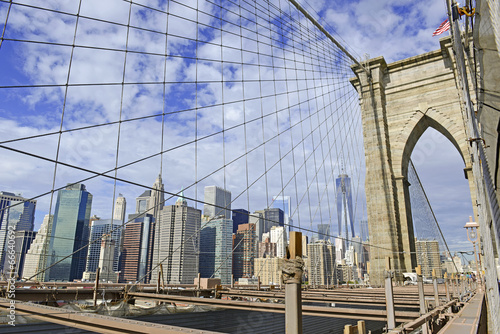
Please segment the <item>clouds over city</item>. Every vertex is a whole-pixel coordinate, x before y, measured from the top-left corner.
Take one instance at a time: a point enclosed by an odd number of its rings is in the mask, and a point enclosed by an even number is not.
[[[294,221],[307,228],[319,222],[336,224],[334,203],[335,191],[333,180],[343,169],[352,176],[355,187],[358,220],[363,217],[364,179],[361,126],[357,94],[347,80],[352,74],[347,61],[331,56],[337,51],[302,17],[296,14],[285,1],[242,2],[240,7],[229,1],[222,8],[205,1],[94,1],[71,2],[50,0],[40,5],[12,5],[0,54],[0,87],[0,141],[6,146],[101,173],[128,164],[117,171],[117,177],[149,187],[161,170],[167,191],[175,194],[184,188],[187,197],[203,200],[203,186],[215,184],[229,189],[236,199],[233,208],[241,207],[253,211],[265,208],[276,194],[290,195],[296,211]],[[445,17],[445,2],[375,1],[317,1],[309,1],[305,9],[318,11],[322,23],[326,22],[357,57],[382,55],[390,62],[439,48],[438,39],[430,36]],[[2,149],[0,189],[32,197],[52,190],[54,163]],[[111,217],[114,180],[98,177],[84,183],[94,196],[93,213],[105,218]],[[92,176],[89,172],[58,165],[54,188]],[[144,189],[118,181],[116,191],[125,194],[132,213],[135,199]],[[39,213],[49,212],[50,194],[39,198]],[[0,22],[5,22],[9,3],[0,3]],[[55,134],[14,142],[4,141],[47,133]],[[425,160],[433,157],[424,149]],[[59,128],[69,131],[58,135]],[[290,16],[296,21],[289,26]]]

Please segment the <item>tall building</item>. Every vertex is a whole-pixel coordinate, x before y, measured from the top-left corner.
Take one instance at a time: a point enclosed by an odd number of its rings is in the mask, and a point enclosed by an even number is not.
[[[203,224],[200,234],[200,244],[199,271],[202,278],[220,278],[222,284],[230,284],[232,271],[232,233],[233,221],[224,218],[224,215],[218,218],[214,218]]]
[[[155,267],[161,263],[163,270],[162,272],[164,280],[167,284],[192,284],[199,271],[199,237],[201,222],[201,210],[188,206],[186,201],[182,193],[174,205],[164,206],[161,211],[160,220],[156,227],[156,231],[154,255],[154,259],[153,263]],[[157,267],[152,274],[152,282],[156,282],[158,279],[160,267]],[[232,231],[232,220],[229,224]]]
[[[275,243],[276,245],[276,256],[280,258],[284,258],[286,256],[287,236],[286,231],[284,226],[272,226],[270,232],[270,239],[271,243]]]
[[[156,223],[159,219],[160,212],[165,202],[164,197],[164,184],[163,186],[161,175],[159,175],[152,186],[153,190],[147,190],[143,192],[140,196],[136,198],[136,213],[145,213],[152,215]]]
[[[100,245],[100,250],[98,268],[100,268],[100,280],[107,282],[109,281],[116,282],[117,280],[116,270],[114,269],[116,264],[115,255],[116,254],[115,247],[116,243],[112,236],[108,234],[103,236]]]
[[[236,233],[238,226],[238,225],[243,224],[249,223],[249,216],[250,212],[246,210],[242,209],[236,209],[232,211],[233,228],[233,232],[231,233]]]
[[[139,214],[135,213],[128,216],[129,223],[125,226],[123,233],[123,241],[120,262],[120,281],[125,282],[133,282],[140,281],[145,283],[149,283],[150,274],[148,274],[151,269],[153,249],[153,245],[155,226],[153,215],[145,213]]]
[[[254,274],[254,259],[256,256],[256,250],[257,236],[255,232],[255,225],[248,223],[250,224],[245,224],[239,225],[233,240],[233,274],[235,279],[244,278],[251,278]]]
[[[263,237],[263,236],[266,232],[264,228],[265,227],[264,220],[264,215],[263,211],[257,211],[253,213],[253,214],[249,216],[249,221],[248,223],[254,226],[255,233],[256,235],[257,241],[265,241]]]
[[[23,230],[19,231],[14,231],[14,250],[15,258],[14,262],[16,266],[16,273],[15,277],[22,278],[24,267],[25,259],[27,252],[30,248],[31,244],[35,237],[37,232],[32,231]],[[4,268],[4,276],[9,277],[11,273],[10,270],[10,266],[5,265]],[[9,262],[7,260],[6,264]]]
[[[284,213],[284,223],[286,227],[287,225],[287,231],[292,231],[292,227],[291,226],[293,222],[292,223],[291,214],[291,200],[290,196],[283,196],[279,195],[281,196],[274,196],[273,198],[273,202],[272,207],[281,209]]]
[[[254,260],[255,276],[260,277],[261,283],[266,285],[269,284],[279,285],[281,278],[281,271],[285,258],[273,258],[267,257],[265,258],[255,258]]]
[[[99,261],[101,248],[101,240],[104,235],[108,235],[114,242],[114,249],[112,270],[116,273],[119,269],[119,257],[120,255],[119,250],[121,246],[122,235],[121,229],[122,225],[120,221],[113,219],[113,223],[111,219],[93,219],[90,228],[90,244],[88,248],[88,251],[85,271],[95,273],[97,269]]]
[[[335,271],[335,253],[334,246],[328,241],[320,240],[307,245],[308,259],[308,277],[309,285],[315,286],[322,285],[331,285],[336,284]]]
[[[48,245],[49,245],[47,236],[52,225],[53,215],[46,214],[38,232],[25,256],[24,267],[21,277],[25,279],[31,278],[32,280],[41,281],[45,281],[45,271],[36,275],[39,271],[45,268],[47,263]]]
[[[256,231],[258,234],[260,238],[263,233],[269,232],[272,226],[284,226],[284,211],[279,208],[265,208],[267,209],[255,211],[254,215],[259,213],[262,214],[263,223],[263,229],[258,225]],[[261,239],[258,240],[262,241]]]
[[[121,193],[118,197],[115,203],[113,217],[114,223],[117,223],[124,224],[126,216],[126,200]]]
[[[34,220],[34,216],[36,204],[36,200],[29,201],[21,196],[19,193],[18,195],[8,192],[0,191],[0,272],[4,272],[4,266],[6,258],[8,242],[8,231],[33,231]]]
[[[272,258],[276,257],[277,252],[276,249],[276,243],[274,243],[270,242],[270,237],[265,237],[263,242],[258,242],[257,252],[256,257],[261,258],[273,257]]]
[[[340,238],[334,238],[335,254],[336,254],[335,259],[336,257],[336,263],[339,264],[341,263],[342,259],[346,258],[345,257],[346,250],[345,248],[346,244],[344,240]]]
[[[347,249],[350,244],[349,240],[355,236],[354,229],[354,221],[352,201],[352,197],[351,180],[347,174],[341,174],[336,180],[336,194],[337,204],[338,226],[338,236],[345,238],[345,245],[344,249]],[[349,237],[349,225],[351,229],[351,237]],[[344,226],[344,234],[343,236],[342,229],[343,224]]]
[[[416,240],[415,244],[417,256],[417,265],[421,265],[422,275],[429,278],[432,277],[432,271],[435,270],[436,275],[438,278],[442,277],[442,270],[440,256],[439,248],[439,244],[437,240]]]
[[[361,241],[363,241],[364,242],[369,240],[369,236],[368,221],[366,220],[360,220],[360,233]]]
[[[317,240],[331,240],[330,233],[330,224],[319,224],[317,225],[318,231],[318,235]]]
[[[206,186],[204,189],[204,203],[203,216],[213,217],[217,216],[224,215],[226,219],[231,219],[231,192],[219,187],[215,186]]]
[[[66,188],[58,192],[57,199],[49,242],[49,261],[52,266],[49,270],[45,278],[46,281],[72,281],[76,279],[81,279],[85,268],[88,247],[84,247],[89,242],[89,221],[92,202],[92,196],[86,189],[85,184],[69,184]],[[80,250],[73,254],[75,250]]]

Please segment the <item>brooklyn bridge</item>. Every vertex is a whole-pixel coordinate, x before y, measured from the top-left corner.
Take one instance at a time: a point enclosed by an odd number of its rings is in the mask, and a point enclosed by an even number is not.
[[[173,0],[49,1],[0,0],[0,170],[0,332],[5,333],[418,333],[500,333],[500,210],[499,206],[500,56],[500,1],[443,1],[441,15],[428,14],[439,21],[433,29],[425,28],[411,5],[383,4],[415,26],[413,51],[368,56],[354,50],[386,41],[370,40],[377,33],[347,22],[364,21],[363,26],[381,30],[393,18],[385,8],[382,16],[356,17],[356,8],[383,6],[358,1],[343,4],[289,0]],[[458,170],[461,185],[425,183],[448,175]],[[451,148],[457,159],[453,160],[431,153],[440,145]],[[418,154],[430,136],[438,136],[422,155],[433,168],[423,169],[422,156]],[[423,46],[420,31],[435,38]]]

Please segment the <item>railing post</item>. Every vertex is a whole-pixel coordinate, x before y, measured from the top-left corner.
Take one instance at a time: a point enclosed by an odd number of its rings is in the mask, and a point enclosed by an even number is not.
[[[417,278],[417,283],[419,299],[419,303],[420,309],[419,308],[420,315],[423,315],[427,313],[427,310],[425,300],[425,295],[424,291],[423,278],[421,272],[421,267],[419,264],[416,268]],[[426,321],[422,327],[422,334],[427,334],[428,332],[428,326]]]
[[[201,293],[201,273],[198,273],[197,276],[197,297],[200,297]],[[214,296],[216,296],[216,292],[215,290]]]
[[[439,295],[437,279],[436,273],[435,269],[432,270],[432,274],[434,293],[434,298],[435,302],[434,304],[434,308],[437,308],[440,304],[439,299]]]
[[[393,273],[391,269],[390,257],[386,257],[385,286],[386,305],[387,321],[387,329],[390,330],[394,329],[396,327],[395,318],[394,297],[393,292],[392,281],[392,277]]]
[[[260,276],[258,276],[257,279],[258,279],[257,284],[257,290],[260,291],[261,287],[261,283]]]
[[[445,273],[444,276],[444,280],[446,296],[446,302],[449,302],[451,300],[450,296],[449,281],[447,273]]]
[[[234,288],[234,276],[235,275],[231,274],[231,288]]]
[[[94,286],[93,297],[93,304],[95,308],[97,305],[97,295],[99,286],[100,272],[100,267],[98,267],[96,271],[96,278]]]
[[[461,276],[460,282],[460,286],[461,290],[460,300],[463,301],[464,298],[466,293],[465,289],[464,276]]]
[[[452,290],[452,298],[458,298],[458,294],[456,292],[455,277],[455,273],[452,273],[451,275],[450,282]]]
[[[284,262],[282,271],[283,273],[283,279],[285,286],[285,312],[286,334],[302,334],[302,312],[301,289],[301,281],[303,269],[302,250],[302,233],[293,231],[290,234],[290,240],[287,253],[287,258]]]

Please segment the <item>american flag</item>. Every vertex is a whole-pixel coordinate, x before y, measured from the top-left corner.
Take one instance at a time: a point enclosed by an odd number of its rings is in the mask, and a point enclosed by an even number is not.
[[[434,32],[432,36],[436,36],[441,34],[446,31],[448,31],[450,27],[450,24],[447,18]]]

